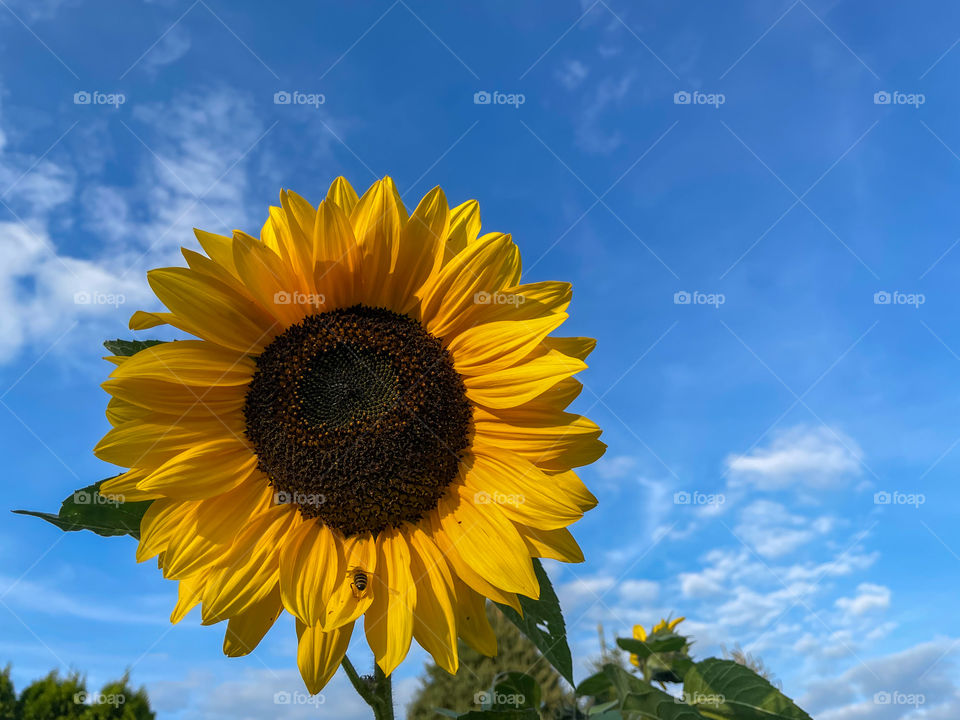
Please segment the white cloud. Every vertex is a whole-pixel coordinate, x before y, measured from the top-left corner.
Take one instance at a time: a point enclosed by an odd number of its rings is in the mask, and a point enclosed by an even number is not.
[[[855,441],[841,433],[828,427],[814,428],[798,426],[778,435],[767,448],[757,449],[748,454],[727,456],[726,463],[730,477],[735,483],[752,484],[761,489],[773,490],[796,486],[805,486],[818,489],[834,487],[838,480],[860,474],[862,453]]]
[[[791,514],[782,504],[767,500],[756,500],[742,511],[736,532],[741,539],[766,558],[777,558],[793,552],[815,539],[828,533],[832,527],[832,520],[827,517],[810,518],[805,516]]]
[[[852,668],[838,676],[812,681],[807,692],[798,703],[819,720],[943,720],[960,717],[960,693],[953,679],[956,641],[948,638],[940,638],[932,641],[921,643],[900,652],[856,663]],[[907,702],[912,694],[923,701],[915,705]]]
[[[13,359],[26,345],[38,345],[42,353],[53,340],[68,335],[56,348],[62,353],[74,339],[69,332],[78,324],[84,340],[125,330],[127,317],[138,307],[156,306],[145,280],[146,269],[164,264],[182,264],[178,246],[194,244],[192,228],[198,226],[220,231],[242,226],[250,220],[244,198],[247,188],[246,153],[262,132],[262,125],[244,97],[228,91],[215,91],[202,95],[185,95],[164,106],[142,106],[133,112],[138,121],[129,123],[141,137],[148,137],[151,147],[131,169],[135,180],[125,187],[108,183],[98,176],[84,178],[82,195],[76,173],[68,163],[37,159],[14,151],[8,144],[0,153],[0,189],[4,189],[4,201],[18,216],[0,223],[0,253],[5,258],[0,270],[0,301],[5,309],[0,319],[0,363]],[[77,207],[79,223],[99,240],[91,247],[65,247],[63,240],[75,238],[73,207]]]
[[[859,616],[878,610],[885,610],[890,607],[891,592],[889,588],[884,586],[870,583],[861,583],[857,588],[857,595],[851,598],[846,597],[838,598],[836,602],[836,606],[850,615]]]
[[[589,71],[586,65],[578,60],[567,60],[561,69],[557,74],[559,81],[569,90],[573,90],[580,86],[587,76]]]

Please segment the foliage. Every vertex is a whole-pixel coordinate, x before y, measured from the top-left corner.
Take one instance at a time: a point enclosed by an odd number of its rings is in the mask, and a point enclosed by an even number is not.
[[[155,720],[155,714],[150,708],[146,691],[142,688],[134,692],[129,685],[129,675],[125,673],[121,679],[107,683],[99,693],[89,693],[86,688],[86,681],[76,672],[63,677],[55,670],[46,676],[31,683],[17,696],[10,675],[11,669],[9,665],[0,673],[0,720]]]
[[[480,710],[485,695],[496,697],[490,690],[495,685],[494,681],[505,672],[517,671],[533,678],[538,688],[541,704],[546,713],[553,713],[563,706],[573,704],[573,694],[555,669],[548,663],[530,640],[492,604],[488,604],[487,614],[498,639],[498,654],[491,658],[481,655],[465,644],[459,643],[460,670],[453,676],[432,662],[428,665],[421,685],[407,709],[407,720],[431,720],[441,718],[435,708],[453,709],[454,714]],[[481,716],[491,720],[489,712]]]

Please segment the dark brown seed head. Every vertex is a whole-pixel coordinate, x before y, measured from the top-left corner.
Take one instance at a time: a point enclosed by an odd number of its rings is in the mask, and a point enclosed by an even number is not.
[[[244,411],[247,435],[257,454],[259,468],[267,475],[280,501],[296,503],[305,518],[318,518],[348,536],[395,526],[422,518],[437,502],[457,473],[461,457],[468,444],[471,410],[460,375],[455,371],[448,351],[414,319],[387,310],[360,305],[310,316],[280,334],[257,359],[257,369],[248,389]]]

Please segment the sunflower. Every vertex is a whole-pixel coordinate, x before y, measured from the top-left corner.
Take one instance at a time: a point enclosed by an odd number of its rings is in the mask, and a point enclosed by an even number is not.
[[[174,624],[199,603],[204,625],[227,620],[224,653],[232,657],[250,653],[285,609],[296,618],[299,669],[311,694],[319,691],[335,673],[359,618],[376,662],[387,676],[402,661],[414,637],[450,673],[457,671],[457,637],[486,655],[496,654],[496,639],[484,612],[486,598],[519,609],[518,595],[536,598],[540,592],[531,557],[580,562],[584,557],[567,528],[597,502],[571,469],[595,461],[604,451],[597,425],[565,409],[582,388],[574,377],[596,342],[588,338],[550,336],[566,318],[572,288],[563,282],[520,283],[520,256],[509,234],[480,232],[479,204],[472,200],[450,210],[440,187],[429,192],[409,216],[390,177],[377,182],[361,197],[340,177],[317,208],[293,192],[283,191],[257,239],[238,230],[230,237],[195,231],[204,254],[182,249],[187,265],[149,271],[149,284],[168,312],[135,312],[129,324],[136,331],[167,324],[194,337],[148,347],[117,363],[103,387],[112,396],[106,412],[112,427],[96,448],[97,457],[129,469],[101,486],[101,493],[152,501],[142,520],[137,560],[157,559],[164,576],[180,582]]]

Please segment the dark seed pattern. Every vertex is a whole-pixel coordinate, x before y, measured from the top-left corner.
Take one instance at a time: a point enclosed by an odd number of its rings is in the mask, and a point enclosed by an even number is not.
[[[457,473],[460,460],[468,444],[471,410],[462,379],[453,366],[449,353],[415,319],[383,309],[359,305],[309,316],[274,339],[257,360],[257,369],[248,389],[244,410],[247,436],[253,445],[261,468],[274,488],[289,498],[321,498],[298,506],[304,518],[316,518],[350,536],[419,520],[435,506]]]

